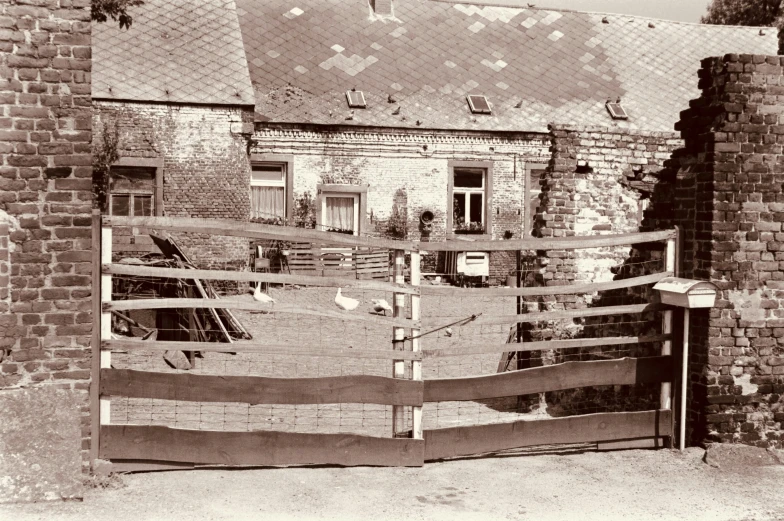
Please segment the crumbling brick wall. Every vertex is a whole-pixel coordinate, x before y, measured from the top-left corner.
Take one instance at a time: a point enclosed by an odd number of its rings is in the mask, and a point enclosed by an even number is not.
[[[0,283],[0,389],[49,385],[74,391],[82,403],[82,450],[86,457],[90,433],[87,396],[90,378],[91,290],[91,196],[90,4],[89,0],[49,0],[37,2],[3,2],[0,6],[0,107]]]
[[[250,167],[247,136],[242,136],[243,124],[252,122],[252,110],[240,107],[163,104],[96,100],[94,104],[94,124],[97,137],[105,126],[116,127],[118,132],[118,151],[121,158],[161,159],[163,180],[163,216],[171,216],[248,221],[250,216]],[[234,269],[248,266],[248,243],[247,239],[197,234],[173,234],[193,261],[203,267]]]
[[[761,446],[782,447],[784,439],[784,339],[784,228],[784,169],[784,123],[781,97],[784,93],[784,57],[732,54],[703,60],[700,74],[701,98],[693,100],[677,126],[687,143],[679,175],[678,218],[686,230],[685,259],[686,276],[713,281],[721,290],[714,309],[692,311],[690,374],[690,438],[697,443],[706,440],[739,442]]]
[[[316,130],[294,127],[258,126],[255,134],[253,152],[291,156],[293,161],[295,197],[307,191],[315,197],[317,183],[367,184],[367,221],[381,235],[392,212],[396,194],[403,189],[407,196],[408,239],[418,240],[422,237],[419,221],[421,213],[429,209],[435,216],[430,240],[443,241],[446,236],[446,214],[448,206],[449,160],[492,162],[492,239],[501,239],[507,230],[516,238],[521,238],[523,219],[523,197],[525,165],[529,163],[546,163],[549,159],[549,136],[532,133],[507,133],[443,132],[406,130],[324,129]],[[515,269],[515,255],[500,252],[491,256],[491,278],[493,282],[503,282],[511,270]],[[424,262],[436,255],[423,255]]]

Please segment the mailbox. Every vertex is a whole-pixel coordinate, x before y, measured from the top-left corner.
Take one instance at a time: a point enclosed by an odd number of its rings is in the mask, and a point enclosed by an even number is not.
[[[717,286],[710,282],[674,277],[666,277],[658,282],[653,288],[660,292],[662,303],[689,309],[702,308],[711,308],[714,306],[717,290]]]

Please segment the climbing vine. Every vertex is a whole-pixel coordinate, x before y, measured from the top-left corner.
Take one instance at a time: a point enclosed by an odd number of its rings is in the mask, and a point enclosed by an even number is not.
[[[103,213],[108,213],[108,196],[110,189],[110,168],[119,158],[118,150],[119,144],[119,128],[117,122],[113,120],[104,123],[99,138],[94,141],[93,148],[93,158],[92,162],[93,172],[93,207],[98,209]]]

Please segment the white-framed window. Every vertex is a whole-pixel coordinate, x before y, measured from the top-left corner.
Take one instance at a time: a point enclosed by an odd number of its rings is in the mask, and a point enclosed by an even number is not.
[[[251,220],[269,224],[281,224],[286,221],[287,211],[287,196],[286,191],[287,163],[269,163],[254,163],[251,167],[250,198]]]
[[[109,214],[117,216],[156,216],[155,200],[156,180],[156,169],[148,167],[112,166],[110,171],[111,183],[109,198]]]
[[[322,218],[321,229],[325,231],[345,233],[355,235],[359,235],[359,220],[360,194],[356,193],[337,193],[325,193],[321,201],[322,205],[321,212]]]
[[[475,233],[480,234],[487,233],[486,219],[487,215],[487,169],[483,168],[461,167],[454,167],[453,172],[452,197],[452,231],[457,234]]]
[[[524,209],[525,218],[524,223],[524,237],[530,237],[533,231],[536,213],[540,204],[542,189],[544,185],[547,164],[540,164],[532,163],[526,165],[525,171],[527,175],[525,189],[526,194],[525,199],[526,205]]]

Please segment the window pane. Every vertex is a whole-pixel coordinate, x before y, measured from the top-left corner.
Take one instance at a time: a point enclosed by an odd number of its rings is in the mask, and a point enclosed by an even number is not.
[[[138,195],[133,195],[133,216],[152,216],[153,212],[152,197],[150,196]]]
[[[467,223],[465,221],[466,209],[466,194],[460,193],[455,193],[453,196],[453,225],[455,228],[463,226]]]
[[[266,184],[270,183],[281,184],[284,182],[284,165],[252,165],[251,180],[252,184]]]
[[[153,194],[155,189],[155,168],[141,167],[121,167],[115,166],[111,168],[112,191],[121,192],[139,192]]]
[[[541,192],[544,180],[545,169],[532,169],[530,172],[530,192]]]
[[[130,195],[122,195],[112,194],[111,199],[111,215],[124,216],[129,216],[130,206]]]
[[[324,219],[325,231],[340,231],[353,233],[354,229],[354,207],[355,199],[352,197],[326,197],[326,214]]]
[[[470,196],[470,221],[473,223],[482,223],[484,210],[483,205],[483,193],[471,193]]]
[[[251,219],[263,220],[285,219],[285,192],[284,188],[275,187],[251,186]]]
[[[484,169],[454,169],[454,187],[475,188],[482,188],[484,184]]]

